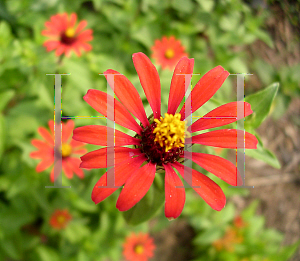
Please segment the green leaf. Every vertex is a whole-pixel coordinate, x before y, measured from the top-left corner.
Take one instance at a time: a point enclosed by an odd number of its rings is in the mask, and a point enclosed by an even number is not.
[[[210,244],[216,240],[222,237],[222,232],[220,228],[215,226],[212,227],[206,230],[202,233],[201,233],[195,238],[194,243],[198,245],[206,245]]]
[[[177,11],[179,12],[190,13],[193,11],[194,5],[192,1],[190,0],[173,0],[171,3],[173,8]]]
[[[147,193],[134,207],[127,211],[123,213],[123,215],[127,223],[132,225],[136,225],[146,221],[150,219],[157,211],[162,205],[164,202],[164,191],[161,190],[156,187],[158,186],[152,185]],[[157,173],[155,179],[160,178]]]
[[[270,165],[275,168],[280,169],[281,167],[280,163],[277,158],[272,152],[265,148],[259,143],[258,142],[257,149],[253,150],[246,150],[245,153],[249,156],[262,161]]]
[[[5,134],[4,129],[5,131],[4,121],[4,117],[0,112],[0,159],[2,159],[2,155],[4,150],[5,140]]]
[[[34,249],[39,257],[38,261],[39,260],[44,261],[59,261],[60,259],[58,255],[55,250],[45,246],[41,245]]]
[[[211,12],[214,6],[214,1],[212,0],[197,0],[197,1],[202,8],[205,12]]]
[[[268,115],[270,111],[272,103],[277,93],[279,87],[279,83],[274,83],[269,86],[263,90],[250,95],[245,98],[246,102],[250,103],[252,111],[254,112],[245,120],[245,129],[247,125],[250,126],[255,129],[256,128],[260,126],[260,125]]]
[[[285,260],[290,260],[290,259],[294,254],[298,248],[300,244],[300,239],[293,244],[289,246],[286,246],[281,249],[279,253],[270,257],[270,260],[278,261]]]
[[[5,108],[8,103],[12,98],[14,96],[15,92],[14,90],[6,90],[8,91],[1,92],[0,95],[0,112]]]

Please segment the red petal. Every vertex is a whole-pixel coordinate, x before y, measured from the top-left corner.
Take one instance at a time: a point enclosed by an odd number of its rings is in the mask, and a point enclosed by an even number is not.
[[[116,206],[120,211],[126,211],[133,207],[137,203],[142,199],[149,189],[153,182],[155,176],[156,168],[156,164],[149,162],[149,163],[140,168],[133,174],[130,177],[125,183],[124,187],[121,192],[118,199]]]
[[[56,56],[59,56],[63,54],[65,50],[66,46],[61,44],[60,44],[56,50],[55,53]]]
[[[54,162],[54,157],[46,157],[44,158],[43,158],[41,162],[37,165],[36,170],[37,172],[41,172],[45,170],[51,166]]]
[[[51,146],[47,143],[43,141],[35,139],[34,138],[31,142],[33,146],[40,150],[45,151],[51,151],[49,150],[53,149],[54,145],[53,143],[53,146]]]
[[[49,122],[48,120],[48,125],[51,133],[54,138],[54,122],[55,121],[51,120]]]
[[[39,127],[38,129],[38,133],[42,136],[49,145],[54,146],[54,138],[49,132],[46,128],[42,127]]]
[[[165,169],[165,216],[168,218],[177,218],[181,213],[185,203],[185,190],[182,182],[171,166],[171,165],[167,164],[163,165]]]
[[[68,158],[69,164],[71,167],[73,171],[79,178],[83,178],[84,177],[84,173],[82,169],[79,168],[81,162],[79,158],[76,158],[70,157]]]
[[[218,66],[206,73],[199,81],[195,86],[192,91],[190,96],[186,99],[189,103],[192,95],[191,108],[192,106],[192,112],[194,112],[210,99],[221,86],[229,74],[226,70],[225,72],[223,68],[224,67]],[[185,119],[185,106],[183,106],[180,112],[182,116],[181,119]],[[186,116],[190,116],[189,112]]]
[[[110,149],[104,148],[90,152],[85,155],[81,157],[82,162],[80,166],[82,168],[88,168],[86,169],[95,168],[105,168],[110,167],[114,165],[116,165],[126,160],[127,161],[134,156],[143,154],[137,149],[133,149],[125,147],[115,147]],[[114,157],[114,164],[107,166],[107,158],[109,154],[113,159]]]
[[[80,147],[85,146],[85,143],[77,141],[72,138],[70,144],[73,149],[76,148]]]
[[[140,53],[134,53],[132,57],[134,65],[139,77],[142,86],[145,94],[150,105],[153,111],[154,118],[160,118],[161,114],[161,88],[159,75],[155,67],[147,56],[143,53],[139,52]]]
[[[226,200],[225,196],[222,190],[216,183],[206,176],[199,172],[190,168],[186,167],[181,164],[177,162],[171,164],[172,166],[176,168],[183,178],[184,178],[184,171],[188,172],[189,175],[192,175],[192,184],[189,183],[190,187],[191,185],[195,191],[203,198],[205,202],[215,210],[221,211],[225,206]],[[198,189],[197,186],[201,186]],[[185,181],[189,182],[188,180]]]
[[[182,57],[179,61],[175,68],[172,79],[171,84],[169,96],[168,111],[169,114],[175,114],[177,109],[185,94],[186,89],[185,86],[185,80],[186,76],[182,74],[192,74],[193,72],[194,63],[194,59],[189,59],[186,57]]]
[[[89,125],[87,126],[79,127],[73,130],[73,139],[79,141],[91,144],[103,146],[107,146],[107,135],[107,130],[109,130],[109,134],[112,137],[108,137],[110,140],[110,138],[114,138],[115,142],[114,141],[114,146],[134,145],[138,145],[140,144],[140,140],[136,138],[134,138],[120,131],[105,126],[93,125]],[[115,135],[114,133],[115,130]]]
[[[75,34],[77,34],[84,29],[87,25],[87,21],[86,20],[82,20],[78,25],[78,26],[76,30]]]
[[[72,151],[72,154],[77,154],[82,155],[86,153],[87,153],[87,149],[80,149]]]
[[[119,188],[101,188],[101,186],[107,186],[107,173],[112,176],[114,172],[115,184],[115,186],[121,186],[125,183],[127,179],[137,171],[139,167],[146,159],[144,156],[138,156],[140,157],[133,158],[112,168],[101,177],[96,184],[93,189],[91,197],[95,204],[98,204]]]
[[[62,168],[67,178],[70,179],[73,177],[73,172],[71,166],[69,164],[68,159],[63,159],[62,162]]]
[[[226,182],[231,185],[236,186],[237,184],[237,177],[241,175],[240,174],[235,165],[229,161],[225,159],[218,156],[207,154],[184,151],[184,158],[190,159],[191,160],[209,172],[210,172]]]
[[[188,144],[195,143],[204,145],[209,146],[224,148],[236,149],[239,148],[244,148],[244,144],[238,144],[237,139],[237,135],[239,132],[239,137],[243,137],[244,135],[245,149],[256,149],[258,141],[256,137],[248,132],[243,133],[245,132],[243,130],[229,129],[220,129],[222,130],[218,130],[212,131],[194,136],[191,138],[186,139],[185,143]]]
[[[76,13],[72,13],[70,16],[69,25],[68,27],[71,28],[73,28],[75,25],[77,18],[77,14]]]
[[[254,111],[251,110],[251,106],[250,104],[246,102],[239,101],[237,102],[233,102],[225,104],[213,110],[192,124],[188,129],[188,131],[193,132],[217,127],[226,125],[236,121],[245,117],[249,115]],[[238,106],[244,106],[244,116],[238,118],[237,115],[237,110]],[[229,118],[222,118],[224,117],[231,117]]]
[[[137,118],[139,119],[144,126],[145,127],[149,125],[149,124],[143,105],[142,101],[137,91],[130,81],[123,75],[122,75],[116,71],[110,69],[106,71],[105,70],[104,74],[110,86],[113,86],[114,92],[124,106],[126,108]],[[108,77],[109,74],[119,74],[112,77]]]
[[[63,121],[62,126],[62,143],[67,143],[71,137],[72,135],[73,130],[75,125],[73,120],[68,120],[65,124]]]
[[[108,95],[111,99],[111,100],[114,99],[114,107],[115,117],[114,122],[124,127],[132,130],[140,134],[142,129],[137,123],[132,116],[120,102],[112,97],[113,96]],[[106,117],[107,117],[107,98],[107,94],[101,91],[97,90],[90,89],[87,93],[83,98],[87,103],[97,111]]]

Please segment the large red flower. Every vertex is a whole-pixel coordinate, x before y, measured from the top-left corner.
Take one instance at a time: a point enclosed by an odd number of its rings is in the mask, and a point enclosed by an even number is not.
[[[58,210],[60,209],[56,210],[55,211],[51,216],[49,222],[50,225],[54,228],[60,230],[60,229],[64,229],[72,218],[72,217],[67,209],[63,210]]]
[[[142,233],[136,234],[132,233],[131,235],[127,237],[125,242],[123,246],[124,247],[123,254],[127,261],[146,261],[151,257],[153,256],[153,251],[154,253],[155,246],[153,242],[153,238],[151,238],[148,234]]]
[[[84,30],[87,24],[87,20],[81,20],[77,27],[75,26],[77,18],[77,14],[72,13],[69,18],[66,12],[62,14],[58,14],[51,16],[50,21],[45,21],[45,26],[47,29],[42,31],[42,35],[49,37],[50,39],[45,41],[43,45],[46,47],[48,52],[56,49],[55,55],[60,57],[64,52],[66,56],[70,56],[70,51],[72,50],[78,55],[76,56],[81,56],[81,50],[90,51],[93,47],[87,43],[93,39],[93,31],[90,29]]]
[[[168,67],[171,70],[173,70],[175,66],[181,58],[188,55],[184,52],[184,48],[181,44],[180,40],[176,40],[174,36],[172,36],[168,38],[165,36],[160,40],[155,40],[155,44],[151,47],[152,53],[152,57],[156,60],[157,64],[161,65],[163,70],[164,69]]]
[[[192,177],[192,180],[186,179],[199,195],[215,210],[221,210],[225,205],[226,200],[223,192],[217,184],[205,175],[178,162],[182,158],[190,159],[223,180],[232,185],[237,185],[237,169],[234,164],[218,156],[202,153],[185,151],[186,146],[194,143],[223,148],[237,148],[237,133],[243,134],[246,149],[255,149],[258,141],[255,136],[249,133],[234,129],[223,129],[211,131],[185,138],[185,133],[189,132],[193,134],[199,131],[221,126],[237,121],[237,104],[244,106],[244,116],[249,116],[252,112],[249,104],[245,102],[232,102],[221,106],[213,110],[195,122],[185,130],[185,106],[176,114],[178,107],[185,94],[185,77],[181,74],[192,74],[193,70],[194,60],[183,57],[178,63],[174,71],[170,88],[168,110],[165,117],[161,117],[161,89],[159,76],[155,67],[144,53],[135,53],[132,58],[146,96],[153,111],[153,117],[147,118],[142,101],[136,89],[126,77],[113,70],[108,70],[104,72],[111,87],[113,78],[107,76],[114,73],[114,92],[119,100],[109,97],[110,100],[114,99],[115,123],[138,133],[133,137],[115,129],[115,147],[108,147],[93,151],[81,157],[82,162],[80,166],[84,168],[104,168],[113,166],[113,162],[106,164],[109,157],[114,159],[114,168],[105,173],[96,184],[92,192],[92,200],[97,204],[114,192],[117,188],[106,188],[108,175],[114,175],[116,187],[125,184],[118,198],[117,207],[120,211],[125,211],[133,207],[146,194],[154,179],[156,171],[160,169],[165,169],[165,214],[168,219],[177,218],[182,211],[185,201],[185,191],[181,180],[173,169],[177,169],[181,176],[186,175]],[[192,113],[209,100],[221,86],[229,74],[221,66],[217,66],[204,75],[195,86],[187,100],[191,102]],[[114,130],[105,126],[92,125],[76,128],[73,133],[73,139],[84,142],[107,147],[107,133],[112,136]],[[96,110],[107,117],[107,94],[98,90],[89,90],[83,99]],[[134,115],[141,123],[139,126],[130,113]],[[133,144],[133,148],[125,147],[124,146]]]
[[[79,168],[80,162],[78,156],[86,153],[88,151],[82,147],[86,145],[81,142],[76,141],[71,138],[74,127],[74,120],[70,120],[66,123],[62,123],[62,145],[61,149],[62,157],[62,168],[67,178],[72,178],[74,173],[81,178],[85,177],[84,176],[83,170]],[[43,140],[34,139],[31,141],[32,145],[39,150],[29,153],[31,158],[41,159],[42,161],[37,165],[36,170],[37,172],[41,172],[45,170],[54,164],[54,121],[51,119],[48,123],[50,129],[50,133],[45,127],[39,127],[38,130],[39,134],[43,137]],[[50,178],[53,183],[54,181],[54,167],[52,167]]]

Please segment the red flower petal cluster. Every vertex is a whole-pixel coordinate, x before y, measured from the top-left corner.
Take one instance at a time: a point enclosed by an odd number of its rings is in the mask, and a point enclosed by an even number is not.
[[[162,66],[162,69],[168,68],[171,70],[173,70],[175,66],[182,57],[187,56],[188,56],[186,52],[185,54],[184,48],[181,44],[180,40],[175,39],[174,35],[168,38],[165,36],[160,40],[155,40],[155,44],[151,47],[152,53],[152,58],[154,58],[158,64]]]
[[[45,41],[43,45],[46,47],[48,52],[56,49],[55,54],[57,56],[64,54],[69,57],[72,49],[77,55],[77,56],[81,56],[81,49],[84,49],[86,51],[90,51],[93,47],[87,43],[93,39],[93,33],[92,29],[83,30],[87,24],[86,20],[81,20],[77,27],[75,26],[77,19],[77,15],[74,13],[72,13],[69,18],[66,12],[62,14],[58,14],[51,16],[50,21],[45,21],[45,26],[47,29],[42,31],[42,35],[49,37],[50,39]]]
[[[244,108],[244,118],[252,113],[249,102],[232,102],[221,106],[211,111],[184,130],[184,122],[186,115],[184,105],[178,114],[176,112],[185,94],[185,78],[182,74],[193,74],[194,60],[183,57],[178,63],[174,71],[170,88],[168,109],[165,118],[161,117],[161,87],[158,72],[147,56],[142,53],[134,53],[133,58],[134,65],[146,96],[153,111],[153,117],[147,118],[142,101],[137,91],[129,80],[124,76],[113,70],[108,70],[104,72],[110,86],[114,85],[114,92],[119,100],[109,95],[109,99],[114,100],[115,123],[138,133],[133,137],[108,127],[95,125],[76,128],[73,133],[73,139],[92,144],[103,146],[107,146],[107,136],[114,132],[115,147],[106,147],[89,153],[81,157],[82,162],[80,168],[107,168],[115,165],[103,175],[96,184],[92,192],[92,200],[97,204],[113,193],[119,188],[107,187],[108,176],[114,175],[115,186],[124,186],[117,201],[117,208],[121,211],[127,211],[143,198],[152,184],[157,170],[165,169],[165,214],[168,219],[176,218],[181,214],[185,201],[185,191],[181,180],[175,171],[176,169],[184,179],[184,175],[189,175],[193,180],[186,179],[198,194],[215,210],[220,210],[225,206],[226,198],[220,187],[213,181],[205,175],[178,162],[183,158],[190,159],[200,166],[233,186],[237,186],[237,180],[240,176],[235,165],[228,161],[218,156],[196,152],[185,151],[184,145],[195,143],[215,147],[236,149],[239,144],[237,144],[237,134],[241,133],[245,137],[245,149],[255,149],[258,142],[254,135],[237,129],[221,129],[194,135],[188,138],[182,136],[187,132],[193,133],[226,125],[240,119],[237,115],[237,107],[241,104]],[[192,114],[211,98],[221,86],[229,74],[221,66],[217,66],[204,75],[195,86],[187,99],[191,104]],[[89,90],[84,97],[85,101],[97,111],[107,117],[107,94],[98,90]],[[106,161],[110,157],[114,158],[114,164]],[[141,125],[136,122],[132,115],[140,121]],[[107,76],[115,73],[114,78]],[[133,145],[132,148],[122,146]]]
[[[81,142],[76,141],[71,138],[74,127],[74,121],[69,119],[66,123],[62,122],[62,168],[67,178],[73,178],[73,171],[78,177],[83,178],[85,173],[79,167],[81,162],[78,156],[86,153],[88,151],[82,147],[86,145]],[[39,150],[29,153],[31,158],[41,159],[42,161],[37,165],[36,170],[37,172],[41,172],[45,170],[54,164],[54,121],[50,120],[48,123],[50,129],[50,133],[45,127],[39,127],[38,130],[39,134],[42,136],[43,140],[34,139],[31,141],[32,145]],[[54,181],[54,167],[52,167],[50,178],[53,183]]]
[[[127,261],[146,261],[150,258],[153,257],[153,253],[155,249],[155,244],[154,246],[153,239],[149,235],[145,233],[141,233],[137,234],[132,233],[131,235],[127,237],[125,242],[123,246],[124,247],[123,254]]]
[[[51,216],[49,222],[52,227],[56,229],[64,229],[72,218],[72,217],[69,212],[69,211],[65,209],[66,210],[56,210]]]

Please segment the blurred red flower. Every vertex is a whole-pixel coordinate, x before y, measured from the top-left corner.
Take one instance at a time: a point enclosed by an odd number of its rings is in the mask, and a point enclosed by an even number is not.
[[[79,155],[85,154],[88,151],[82,147],[86,145],[81,142],[76,141],[71,138],[74,127],[74,121],[69,119],[66,123],[62,122],[62,148],[61,146],[62,154],[62,168],[67,178],[73,178],[73,172],[79,177],[83,179],[84,175],[83,171],[79,167],[81,161],[76,154]],[[39,150],[29,153],[31,158],[39,159],[43,160],[37,165],[36,170],[37,172],[41,172],[45,170],[54,164],[54,121],[51,119],[48,123],[50,129],[50,133],[45,127],[38,127],[38,133],[42,136],[43,140],[34,139],[31,141],[32,145]],[[50,178],[53,183],[54,181],[54,167],[52,167]]]
[[[175,66],[182,57],[187,56],[188,56],[188,54],[184,52],[184,48],[181,44],[180,40],[176,40],[174,36],[172,36],[168,39],[165,35],[161,40],[155,40],[155,45],[151,48],[152,52],[152,56],[156,61],[156,63],[162,66],[162,70],[168,67],[171,70],[173,70]]]
[[[77,27],[75,26],[77,18],[77,14],[72,13],[69,18],[66,12],[62,14],[58,14],[51,16],[50,21],[45,21],[45,26],[47,29],[42,31],[42,35],[49,37],[50,39],[45,41],[43,45],[46,47],[48,52],[56,49],[55,54],[57,56],[64,54],[68,57],[70,55],[70,51],[72,50],[78,55],[76,56],[81,56],[81,49],[84,49],[86,51],[90,51],[93,47],[87,43],[93,39],[93,33],[92,29],[83,30],[87,25],[87,21],[85,20],[80,21]]]
[[[73,133],[73,139],[83,142],[107,147],[107,135],[114,135],[114,146],[112,151],[106,147],[89,153],[81,157],[82,162],[80,167],[89,169],[94,168],[105,168],[114,166],[103,175],[95,185],[92,194],[92,199],[96,204],[102,201],[119,188],[107,187],[107,175],[114,175],[115,186],[124,186],[118,198],[116,207],[121,211],[127,211],[140,201],[146,194],[153,182],[157,171],[165,170],[165,216],[170,219],[177,218],[181,213],[185,203],[185,190],[181,181],[174,169],[176,169],[184,179],[188,174],[192,180],[186,179],[190,186],[214,209],[219,211],[225,206],[226,198],[221,188],[207,176],[180,163],[184,158],[192,161],[231,185],[236,186],[241,178],[235,165],[229,161],[218,156],[184,150],[192,144],[199,144],[209,146],[234,149],[244,147],[248,149],[256,149],[258,141],[255,136],[242,130],[232,129],[220,129],[190,136],[197,132],[226,125],[252,114],[250,103],[244,102],[233,102],[222,105],[203,116],[187,128],[185,118],[196,111],[211,98],[230,74],[219,65],[205,74],[195,86],[187,100],[191,102],[191,111],[185,112],[185,103],[179,112],[178,108],[185,94],[185,77],[181,74],[192,74],[195,60],[185,57],[181,58],[174,71],[170,88],[168,109],[164,119],[161,115],[161,87],[158,72],[147,56],[142,53],[135,53],[132,58],[142,86],[153,113],[148,119],[143,104],[137,91],[129,80],[123,75],[116,71],[110,69],[104,72],[110,86],[114,85],[114,92],[119,101],[99,90],[89,90],[84,97],[85,101],[97,111],[107,117],[107,98],[114,99],[115,123],[136,132],[136,136],[132,137],[118,130],[105,126],[93,125],[76,128]],[[244,115],[237,117],[237,111],[238,104],[244,107]],[[237,144],[237,133],[244,136],[244,145]],[[114,158],[114,162],[107,162],[108,155]],[[140,125],[134,120],[133,115],[142,123]],[[123,147],[131,144],[133,148]]]
[[[66,210],[55,210],[55,211],[51,216],[49,222],[51,226],[52,227],[58,229],[64,229],[72,218],[72,217],[69,212],[69,211],[65,209]]]
[[[126,260],[131,261],[146,261],[154,255],[155,246],[153,242],[153,238],[150,237],[148,233],[141,233],[137,234],[131,233],[131,235],[127,237],[125,242],[123,245],[124,251],[123,249],[123,254]]]

